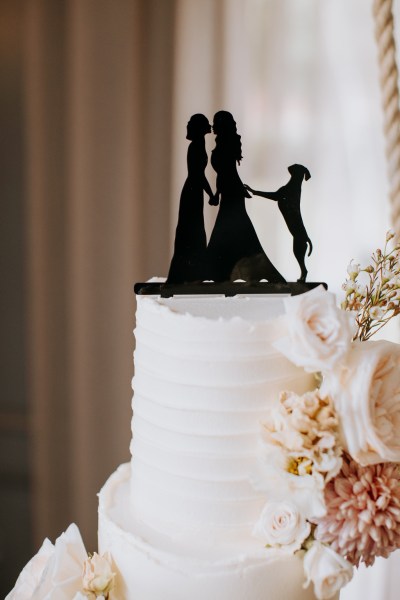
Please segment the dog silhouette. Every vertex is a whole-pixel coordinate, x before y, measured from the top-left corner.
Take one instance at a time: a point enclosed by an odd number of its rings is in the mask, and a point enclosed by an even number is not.
[[[293,164],[287,168],[291,176],[287,184],[278,189],[276,192],[266,192],[254,190],[247,185],[244,186],[254,195],[270,199],[278,202],[278,207],[293,238],[293,251],[301,270],[301,274],[298,281],[305,281],[308,273],[305,264],[305,259],[308,247],[308,257],[311,254],[313,247],[304,225],[300,209],[301,193],[303,179],[307,181],[311,176],[309,170],[301,164]]]

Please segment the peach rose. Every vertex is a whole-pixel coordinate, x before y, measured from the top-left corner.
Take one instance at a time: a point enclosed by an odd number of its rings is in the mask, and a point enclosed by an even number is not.
[[[400,462],[400,345],[387,341],[381,340],[355,343],[347,358],[346,366],[339,368],[325,378],[321,390],[321,394],[329,394],[332,398],[339,415],[342,441],[349,454],[363,466],[385,462]]]

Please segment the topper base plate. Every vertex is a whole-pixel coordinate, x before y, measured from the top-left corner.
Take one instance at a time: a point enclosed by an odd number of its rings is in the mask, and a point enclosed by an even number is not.
[[[230,297],[242,294],[246,295],[250,294],[287,295],[296,295],[304,293],[320,285],[327,289],[327,284],[323,282],[288,282],[284,283],[256,282],[246,282],[238,281],[236,282],[205,282],[182,284],[176,284],[160,282],[152,282],[136,283],[134,286],[135,293],[139,295],[156,295],[166,298],[181,295],[222,295]]]

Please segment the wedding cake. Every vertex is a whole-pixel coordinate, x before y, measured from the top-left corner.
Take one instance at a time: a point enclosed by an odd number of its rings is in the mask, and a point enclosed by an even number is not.
[[[284,323],[280,317],[284,312],[283,299],[278,297],[177,297],[169,299],[137,296],[137,310],[135,366],[131,454],[131,463],[119,467],[106,483],[99,495],[99,553],[110,552],[117,574],[115,596],[129,600],[245,600],[310,600],[315,598],[312,587],[304,588],[305,578],[302,563],[302,552],[289,554],[278,548],[266,548],[254,530],[268,497],[253,485],[252,478],[257,472],[260,455],[260,424],[267,418],[281,391],[287,389],[301,394],[316,387],[314,376],[291,363],[273,344],[284,335]]]
[[[215,195],[203,174],[207,161],[204,138],[212,129],[205,115],[194,114],[187,125],[188,151],[188,176],[182,190],[173,257],[167,279],[137,285],[136,341],[131,453],[131,462],[116,469],[99,493],[99,553],[87,556],[77,525],[72,525],[52,545],[48,540],[23,570],[7,600],[62,598],[85,600],[335,600],[361,562],[370,567],[377,557],[387,557],[400,547],[400,344],[369,339],[400,312],[400,244],[389,230],[383,250],[374,251],[367,266],[349,262],[341,307],[324,284],[306,282],[305,259],[313,249],[300,213],[301,185],[312,176],[302,164],[289,166],[290,180],[275,192],[257,191],[242,183],[236,169],[242,157],[240,140],[232,114],[219,110],[212,123],[217,142],[210,159],[217,175]],[[246,210],[245,200],[251,194],[275,200],[293,238],[293,252],[301,270],[298,282],[287,283],[263,250]],[[208,193],[210,206],[219,206],[214,228],[207,245],[203,215],[203,192]]]

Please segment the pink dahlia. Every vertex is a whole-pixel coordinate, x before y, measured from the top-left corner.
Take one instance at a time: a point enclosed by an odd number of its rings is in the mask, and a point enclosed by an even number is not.
[[[368,566],[373,564],[376,556],[388,557],[390,553],[400,547],[400,466],[396,463],[383,463],[366,466],[361,466],[345,453],[342,468],[336,477],[327,483],[325,489],[326,515],[314,521],[317,525],[315,532],[316,539],[329,545],[339,554],[356,566],[362,561]]]

